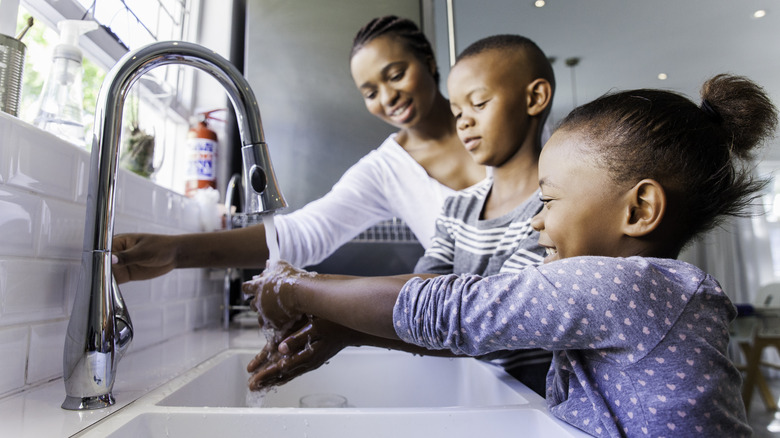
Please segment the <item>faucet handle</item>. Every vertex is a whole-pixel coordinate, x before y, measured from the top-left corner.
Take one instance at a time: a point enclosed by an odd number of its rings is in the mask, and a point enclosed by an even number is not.
[[[280,191],[268,152],[267,143],[256,143],[242,146],[243,170],[242,177],[245,190],[245,198],[244,207],[247,214],[271,212],[284,208],[288,206]]]
[[[132,322],[127,308],[125,304],[116,280],[112,274],[112,283],[111,292],[114,303],[116,327],[116,333],[115,331],[117,361],[122,357],[127,350],[133,338],[134,332]]]

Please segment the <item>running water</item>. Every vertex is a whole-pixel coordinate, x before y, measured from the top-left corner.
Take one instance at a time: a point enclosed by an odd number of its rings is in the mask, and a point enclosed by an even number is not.
[[[274,221],[274,214],[272,213],[263,214],[263,221],[265,229],[267,245],[269,252],[268,265],[274,264],[279,261],[279,249],[276,231]]]

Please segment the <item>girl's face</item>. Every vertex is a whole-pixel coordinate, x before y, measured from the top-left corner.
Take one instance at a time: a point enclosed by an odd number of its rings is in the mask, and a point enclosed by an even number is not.
[[[539,164],[539,180],[544,207],[532,221],[533,228],[540,232],[539,244],[547,249],[548,253],[545,263],[565,258],[588,255],[617,257],[626,255],[621,250],[625,244],[621,225],[625,219],[627,191],[620,189],[609,177],[606,170],[595,165],[592,158],[586,153],[589,147],[583,143],[582,137],[573,132],[557,130],[542,149]]]
[[[523,64],[517,61],[518,54],[508,54],[498,50],[489,50],[459,61],[452,69],[447,80],[451,109],[456,119],[458,136],[477,163],[495,167],[500,166],[517,153],[526,139],[529,127],[526,92],[528,81],[521,77],[522,73],[517,71],[517,66]]]
[[[366,106],[370,113],[384,121],[398,128],[407,128],[415,125],[425,118],[433,106],[438,90],[432,71],[433,65],[427,65],[419,60],[400,40],[388,35],[375,38],[353,55],[350,64],[351,72],[356,85],[363,97]]]

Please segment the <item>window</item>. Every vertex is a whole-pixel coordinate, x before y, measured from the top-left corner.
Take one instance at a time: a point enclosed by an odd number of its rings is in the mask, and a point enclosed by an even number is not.
[[[760,177],[770,179],[770,183],[766,187],[761,200],[765,212],[766,228],[770,243],[773,273],[776,278],[780,278],[780,178],[777,177],[777,172],[780,168],[780,162],[765,160],[760,163],[757,170]]]
[[[191,40],[197,9],[193,9],[190,0],[22,0],[18,19],[19,27],[26,23],[28,16],[33,16],[36,22],[23,41],[27,46],[23,91],[20,116],[31,124],[37,114],[36,104],[51,64],[51,51],[60,39],[55,24],[64,19],[84,19],[97,21],[101,28],[79,39],[84,55],[84,119],[89,133],[92,128],[98,91],[107,71],[128,51],[158,40]],[[141,77],[133,87],[125,104],[124,121],[127,129],[134,120],[142,131],[154,136],[155,162],[163,164],[153,177],[160,185],[182,192],[182,188],[174,186],[174,173],[182,173],[172,164],[176,162],[174,145],[186,137],[191,115],[188,110],[192,97],[193,71],[179,66],[171,65],[155,69]],[[123,143],[128,139],[124,133]]]

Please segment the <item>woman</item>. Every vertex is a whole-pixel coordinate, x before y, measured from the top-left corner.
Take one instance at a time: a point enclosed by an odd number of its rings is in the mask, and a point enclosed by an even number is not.
[[[355,37],[350,58],[351,73],[369,112],[399,129],[374,150],[349,169],[327,195],[290,214],[275,216],[281,258],[298,267],[316,264],[366,228],[382,220],[398,217],[407,223],[426,249],[434,230],[434,223],[444,199],[455,191],[468,187],[484,178],[485,170],[474,162],[456,135],[455,122],[447,101],[438,89],[438,71],[431,45],[416,25],[409,20],[392,16],[375,18],[364,26]],[[263,267],[269,255],[264,226],[256,226],[221,232],[174,235],[130,234],[115,236],[113,243],[115,262],[113,269],[117,282],[147,279],[162,275],[176,268],[201,267],[231,267],[254,268]]]

